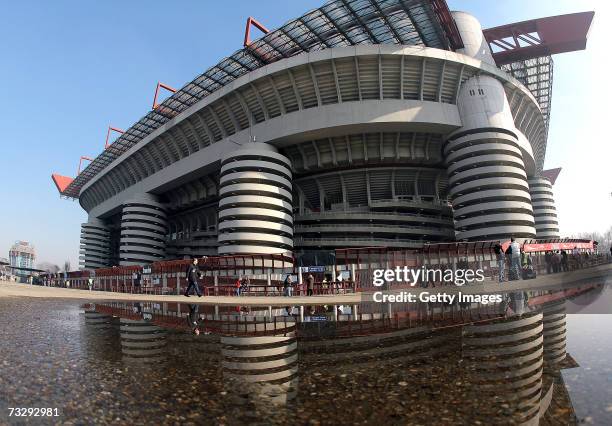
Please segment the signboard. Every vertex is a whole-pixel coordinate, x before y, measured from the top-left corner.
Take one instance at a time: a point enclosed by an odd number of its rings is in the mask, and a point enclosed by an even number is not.
[[[562,250],[585,249],[594,249],[594,245],[592,241],[587,243],[585,242],[570,242],[548,243],[536,243],[524,244],[523,247],[524,252],[536,252],[545,251]]]
[[[326,268],[325,266],[309,266],[307,267],[303,267],[303,271],[306,272],[311,272],[320,273],[325,272]]]
[[[323,315],[319,315],[315,316],[311,316],[309,317],[311,322],[320,322],[327,321],[327,317]]]
[[[523,251],[527,253],[551,251],[562,250],[585,249],[592,250],[594,249],[594,241],[588,242],[566,242],[544,243],[526,243],[521,246]],[[507,242],[502,243],[502,248],[505,252],[510,244],[510,241],[505,241]]]

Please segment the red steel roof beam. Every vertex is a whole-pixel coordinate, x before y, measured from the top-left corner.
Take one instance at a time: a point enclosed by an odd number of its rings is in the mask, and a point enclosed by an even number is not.
[[[482,30],[485,38],[491,47],[496,46],[503,50],[492,53],[498,66],[517,61],[585,49],[589,32],[593,21],[594,12],[590,11],[542,18],[510,24]],[[510,43],[507,39],[512,39],[514,44]],[[520,41],[529,45],[522,46]]]
[[[250,33],[251,31],[251,27],[254,26],[265,34],[268,34],[270,31],[262,24],[254,18],[252,17],[248,17],[246,24],[244,40],[243,45],[244,47],[248,47],[251,43]]]
[[[177,90],[163,83],[159,82],[158,82],[156,87],[152,108],[154,110],[158,108],[160,104],[157,103],[158,96],[160,88],[168,91],[174,94]]]
[[[454,50],[460,49],[464,47],[464,45],[458,29],[447,4],[446,0],[430,0],[432,8],[450,43],[451,48]]]
[[[109,139],[111,131],[118,132],[116,133],[123,134],[124,132],[124,131],[120,129],[113,127],[109,125],[106,138],[105,144],[105,148],[106,150],[109,146]]]
[[[79,161],[79,165],[78,167],[76,176],[78,176],[81,172],[82,161],[84,160],[93,161],[93,159],[89,157],[85,156],[81,156]]]
[[[53,181],[57,188],[61,196],[63,193],[70,184],[74,179],[70,177],[64,176],[57,174],[52,174],[51,176]]]

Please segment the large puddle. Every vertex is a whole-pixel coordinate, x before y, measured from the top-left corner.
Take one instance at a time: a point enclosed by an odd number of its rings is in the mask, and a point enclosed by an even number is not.
[[[449,305],[439,303],[389,304],[369,302],[351,306],[221,306],[114,302],[82,304],[73,301],[8,298],[0,299],[2,338],[0,342],[0,423],[147,424],[478,424],[612,424],[612,316],[604,314],[611,308],[612,294],[609,283],[597,282],[559,290],[506,293],[501,303],[482,305],[465,303]],[[9,417],[12,408],[52,408],[54,417]]]

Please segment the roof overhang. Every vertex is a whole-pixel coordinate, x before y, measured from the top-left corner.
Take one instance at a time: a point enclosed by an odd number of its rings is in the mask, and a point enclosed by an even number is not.
[[[585,49],[589,32],[591,27],[594,15],[594,11],[590,11],[542,18],[509,24],[483,30],[484,35],[491,48],[495,60],[498,66],[504,65],[512,62]]]
[[[553,169],[550,169],[542,171],[542,176],[549,180],[551,183],[551,185],[554,185],[562,169],[563,168],[557,168]]]
[[[52,179],[61,195],[65,191],[67,187],[71,184],[74,179],[70,177],[63,176],[58,174],[52,174]]]

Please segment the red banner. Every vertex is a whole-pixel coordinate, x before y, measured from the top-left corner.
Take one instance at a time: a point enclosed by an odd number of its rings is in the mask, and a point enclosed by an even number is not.
[[[524,252],[534,252],[563,250],[584,249],[588,249],[592,250],[594,247],[593,241],[589,242],[570,242],[548,243],[534,243],[524,244],[523,247]]]

